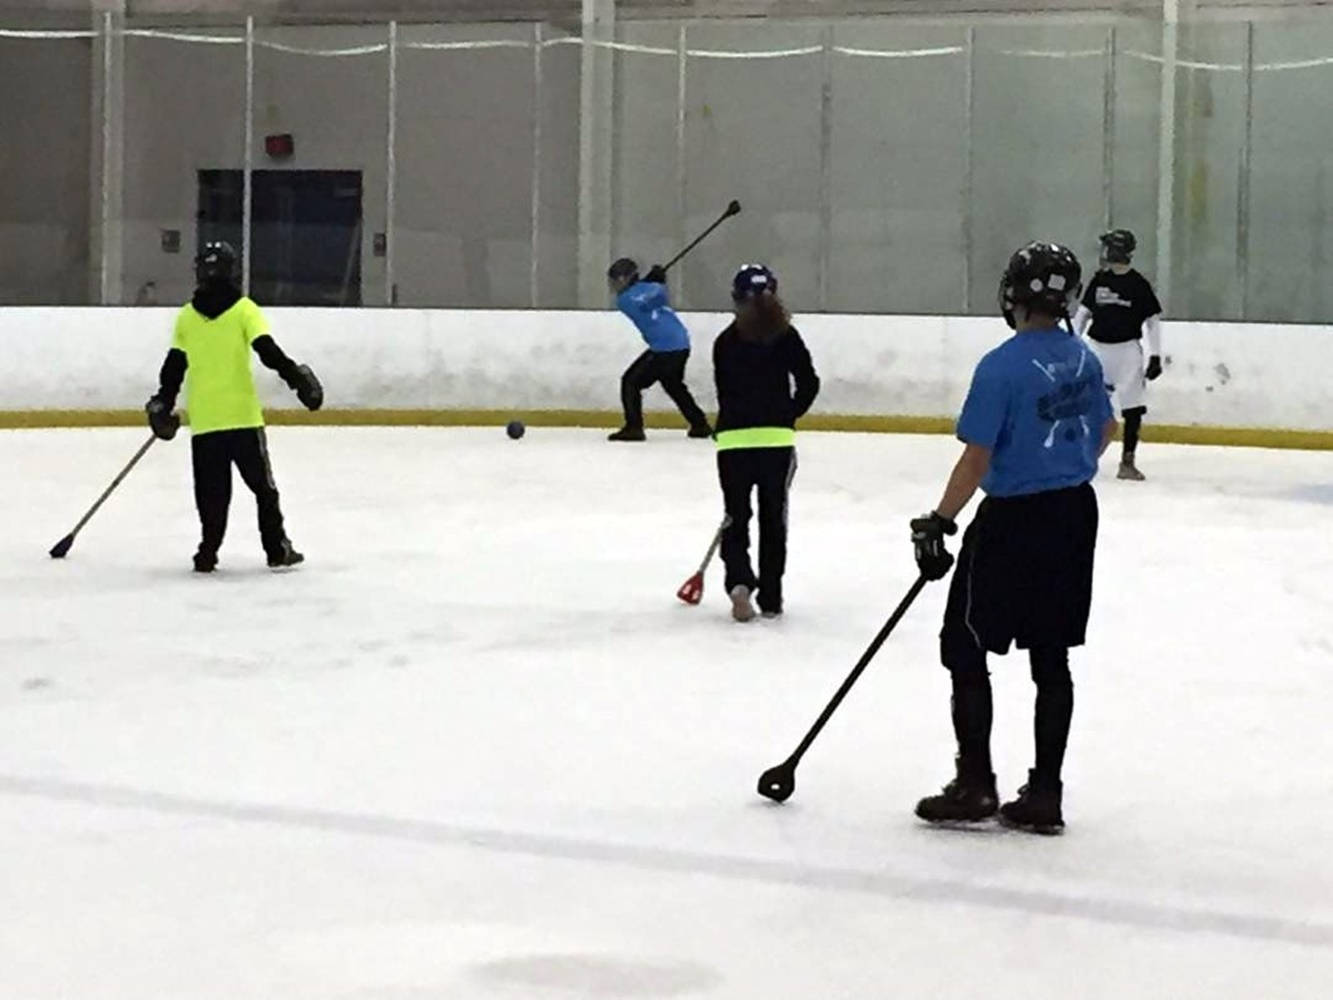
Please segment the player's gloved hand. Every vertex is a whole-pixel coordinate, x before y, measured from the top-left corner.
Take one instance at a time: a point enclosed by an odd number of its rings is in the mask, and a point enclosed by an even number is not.
[[[301,364],[296,367],[292,387],[295,391],[300,402],[310,411],[318,411],[324,403],[324,391],[321,383],[311,368],[307,365]]]
[[[933,511],[910,522],[916,561],[922,576],[931,581],[942,579],[950,570],[954,562],[954,557],[946,548],[944,538],[957,532],[956,523]]]
[[[1146,369],[1145,376],[1148,381],[1153,381],[1163,374],[1162,358],[1158,355],[1151,355]]]
[[[162,440],[168,441],[173,439],[178,431],[181,423],[179,415],[173,412],[166,402],[157,396],[152,396],[145,405],[145,410],[150,428],[155,436]]]
[[[667,279],[666,270],[660,265],[654,265],[648,272],[644,279],[646,282],[651,283],[665,284]]]

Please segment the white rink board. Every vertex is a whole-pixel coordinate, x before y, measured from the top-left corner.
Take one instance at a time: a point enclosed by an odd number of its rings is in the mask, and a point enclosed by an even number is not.
[[[618,407],[618,375],[643,346],[626,320],[612,312],[572,312],[274,308],[268,311],[276,338],[291,355],[314,366],[325,384],[330,409],[603,410]],[[1333,430],[1333,391],[1325,371],[1333,347],[1333,328],[1317,326],[1170,322],[1165,325],[1167,374],[1150,389],[1154,422],[1194,426]],[[0,410],[118,410],[138,408],[152,391],[171,332],[174,309],[82,308],[0,308]],[[825,384],[816,412],[829,414],[946,417],[956,412],[976,360],[1007,333],[999,318],[812,315],[797,317]],[[712,402],[708,346],[727,318],[717,314],[687,314],[697,348],[688,376],[701,399]],[[296,401],[272,374],[260,378],[267,405],[294,409]],[[650,393],[648,407],[661,408],[666,400]]]

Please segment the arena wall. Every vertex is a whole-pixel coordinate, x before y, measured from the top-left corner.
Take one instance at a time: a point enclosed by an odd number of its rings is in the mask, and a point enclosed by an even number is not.
[[[618,375],[641,348],[630,326],[613,312],[270,309],[274,334],[289,354],[312,365],[326,384],[327,409],[308,415],[275,376],[255,364],[274,423],[421,424],[491,424],[518,416],[532,424],[610,426],[618,420]],[[1333,448],[1333,391],[1324,374],[1333,339],[1328,327],[1181,322],[1165,324],[1167,372],[1152,388],[1150,426],[1156,440]],[[138,423],[170,338],[173,310],[100,308],[0,308],[0,427],[89,426]],[[1007,333],[999,319],[913,316],[812,315],[798,318],[825,385],[808,427],[833,430],[948,431],[976,360]],[[726,320],[718,314],[687,314],[698,347],[688,375],[701,401],[713,402],[707,346]],[[656,425],[678,423],[661,393],[651,389],[646,400]]]

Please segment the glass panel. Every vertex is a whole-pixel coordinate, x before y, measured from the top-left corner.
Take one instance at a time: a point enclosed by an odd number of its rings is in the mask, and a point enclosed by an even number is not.
[[[725,309],[734,268],[755,258],[775,266],[795,310],[942,313],[992,313],[995,281],[1009,251],[1030,237],[1062,239],[1093,265],[1097,234],[1109,223],[1139,235],[1138,267],[1155,278],[1162,28],[1149,18],[1082,24],[1031,17],[1022,23],[976,22],[970,146],[964,51],[888,59],[823,48],[890,51],[965,49],[968,21],[849,17],[827,21],[620,21],[615,55],[612,249],[650,264],[669,257],[738,197],[747,208],[672,272],[682,307]],[[545,25],[538,64],[533,24],[403,25],[397,89],[395,290],[386,287],[388,82],[387,24],[259,27],[254,110],[255,294],[273,303],[568,308],[577,305],[580,48],[569,29]],[[1246,174],[1246,24],[1196,19],[1181,25],[1175,144],[1172,317],[1325,322],[1333,312],[1333,262],[1327,220],[1333,212],[1333,156],[1320,139],[1333,129],[1333,17],[1257,21]],[[124,177],[111,297],[127,302],[174,304],[190,295],[192,260],[200,235],[240,240],[240,173],[243,164],[245,61],[242,25],[151,32],[135,24],[124,42]],[[100,58],[96,41],[0,38],[0,125],[8,139],[0,159],[0,252],[12,263],[0,279],[0,303],[78,303],[98,301],[101,128],[96,116]],[[683,144],[678,143],[679,39],[687,24]],[[1108,151],[1105,54],[1115,33]],[[425,49],[420,45],[490,43],[500,47]],[[832,93],[831,119],[823,121],[824,85]],[[971,148],[971,198],[963,206]]]
[[[534,30],[531,25],[459,25],[451,26],[402,26],[399,35],[397,123],[397,176],[394,265],[399,305],[485,308],[524,307],[531,305],[533,128],[534,100]],[[422,44],[474,44],[499,41],[515,46],[441,49],[413,48]]]
[[[1161,115],[1161,27],[1155,24],[1128,24],[1115,28],[1115,86],[1111,207],[1110,228],[1126,228],[1136,235],[1138,246],[1133,265],[1152,281],[1156,277],[1157,255],[1156,239]],[[1100,248],[1095,244],[1076,247],[1088,273],[1095,267]],[[1165,303],[1169,315],[1178,315]]]
[[[125,139],[121,301],[128,304],[180,304],[190,298],[194,285],[193,259],[200,239],[227,239],[240,252],[240,173],[244,150],[245,44],[218,44],[133,36],[125,39]],[[182,31],[191,36],[244,38],[244,26]],[[211,171],[230,182],[201,186],[201,171]]]
[[[750,261],[767,262],[778,274],[785,299],[796,312],[818,310],[821,101],[823,55],[819,53],[773,59],[719,59],[690,57],[687,75],[686,212],[683,230],[690,239],[716,220],[731,199],[738,199],[746,209],[683,261],[684,305],[698,309],[729,309],[731,280],[738,266]],[[823,30],[816,25],[760,22],[745,24],[691,24],[689,49],[747,52],[821,46]]]
[[[1193,319],[1240,319],[1241,290],[1237,266],[1237,240],[1241,152],[1244,142],[1244,74],[1245,24],[1212,24],[1182,25],[1178,77],[1178,110],[1175,215],[1170,315]]]
[[[569,32],[546,26],[543,35],[549,42],[542,55],[541,153],[538,257],[539,265],[539,306],[543,308],[575,308],[578,303],[578,225],[581,52],[577,44],[559,44],[558,39],[571,37]]]
[[[832,244],[830,254],[829,309],[848,312],[951,313],[961,309],[963,294],[962,250],[966,99],[965,27],[904,26],[888,21],[839,23],[834,39],[837,46],[866,50],[896,51],[958,49],[953,53],[896,59],[839,54],[834,62],[832,144]]]
[[[617,52],[615,73],[616,97],[613,226],[612,257],[633,256],[643,268],[669,260],[690,237],[685,236],[680,208],[679,158],[677,144],[679,74],[678,43],[681,29],[675,25],[632,23],[621,24],[619,40],[625,43],[670,51],[671,55]],[[679,303],[686,290],[680,281],[682,273],[678,268],[671,277]]]
[[[1282,321],[1327,323],[1333,320],[1333,150],[1327,138],[1333,133],[1333,64],[1333,19],[1256,24],[1251,191],[1249,234],[1249,317]]]
[[[386,188],[388,87],[387,28],[381,25],[364,27],[262,27],[257,30],[254,117],[255,171],[251,292],[263,304],[346,306],[386,303],[384,261],[377,236],[386,232]],[[267,142],[283,135],[292,137],[292,150]],[[366,54],[334,55],[330,53],[361,48],[377,49]]]
[[[1017,26],[985,26],[976,30],[974,125],[973,243],[970,273],[970,312],[990,315],[996,311],[996,288],[1008,258],[1017,247],[1032,239],[1054,240],[1074,248],[1088,268],[1104,218],[1103,152],[1106,30],[1102,27],[1028,24]]]
[[[91,126],[92,41],[85,39],[0,38],[0,158],[0,296],[0,304],[85,304],[96,301],[97,276],[89,258],[93,130]]]

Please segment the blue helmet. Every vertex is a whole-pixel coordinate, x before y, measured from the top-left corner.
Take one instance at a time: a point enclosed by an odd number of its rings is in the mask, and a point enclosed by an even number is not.
[[[778,288],[778,280],[775,274],[767,267],[761,264],[747,264],[738,271],[733,280],[732,297],[734,302],[739,303],[765,295],[776,295]]]

